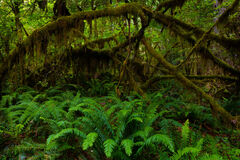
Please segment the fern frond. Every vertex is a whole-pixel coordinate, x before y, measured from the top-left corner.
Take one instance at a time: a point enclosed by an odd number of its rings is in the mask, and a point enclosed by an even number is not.
[[[81,131],[75,128],[68,128],[61,130],[59,133],[51,135],[49,137],[47,140],[47,145],[48,145],[53,141],[62,137],[64,137],[68,134],[72,134],[82,138],[85,138],[86,137],[85,133],[84,133]]]
[[[117,143],[112,139],[107,139],[104,143],[104,149],[105,155],[108,157],[106,158],[110,158],[114,149],[117,145]]]
[[[135,132],[133,135],[134,139],[136,137],[141,137],[144,141],[148,138],[147,137],[145,132],[140,130],[140,131]]]
[[[63,121],[58,121],[57,124],[58,127],[61,128],[68,128],[72,127],[72,123],[66,120],[61,120]]]
[[[44,94],[39,94],[34,97],[32,101],[41,103],[47,100],[47,98],[46,94],[42,93]]]
[[[132,113],[127,122],[127,124],[135,120],[136,121],[142,123],[143,123],[143,120],[141,114],[137,113],[133,113],[133,115]]]
[[[174,126],[178,127],[182,127],[182,124],[175,120],[171,119],[163,119],[159,124],[159,125],[161,128],[161,130],[165,130],[165,131],[169,129],[167,128]]]
[[[182,142],[186,144],[187,144],[189,136],[190,129],[189,128],[189,120],[186,120],[186,121],[183,126],[182,129],[181,136],[182,134]]]
[[[177,153],[174,154],[171,158],[171,160],[178,160],[183,156],[187,154],[192,153],[195,155],[196,155],[201,151],[197,148],[191,147],[186,147],[181,150],[178,150]]]
[[[202,137],[197,143],[196,148],[199,148],[197,149],[202,150],[202,148],[204,140]]]
[[[132,153],[132,150],[134,143],[131,139],[126,139],[122,140],[121,144],[125,150],[126,153],[129,157]]]
[[[146,145],[150,145],[155,143],[157,144],[161,143],[167,147],[171,152],[174,152],[174,144],[171,138],[166,135],[158,134],[156,134],[150,137],[146,140]]]
[[[35,119],[39,118],[40,114],[39,116],[39,113],[42,108],[35,102],[30,102],[29,104],[28,102],[28,107],[26,108],[24,112],[19,119],[19,122],[25,125],[26,124],[30,121]]]
[[[219,155],[215,154],[213,155],[205,154],[205,155],[200,157],[199,160],[223,160],[223,158]]]
[[[83,150],[89,149],[88,148],[93,146],[93,144],[96,140],[98,136],[99,135],[95,132],[92,132],[88,134],[86,138],[87,139],[84,139],[82,146]]]
[[[85,99],[84,102],[79,104],[75,107],[70,108],[69,111],[70,117],[71,115],[71,114],[77,111],[79,111],[83,113],[83,114],[94,122],[96,127],[101,128],[103,127],[101,126],[106,126],[107,132],[112,134],[113,136],[114,132],[108,118],[106,114],[102,109],[102,107],[93,100],[91,99]]]

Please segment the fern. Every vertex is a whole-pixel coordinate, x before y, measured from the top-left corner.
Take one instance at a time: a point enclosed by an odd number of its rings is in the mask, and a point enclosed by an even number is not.
[[[62,130],[56,134],[50,135],[46,142],[47,142],[47,146],[48,145],[53,141],[58,139],[62,137],[65,137],[66,139],[66,135],[70,134],[75,135],[79,137],[84,138],[86,137],[85,133],[84,133],[79,130],[75,128],[67,128]]]
[[[177,121],[173,119],[163,119],[159,124],[159,126],[162,128],[160,129],[166,133],[167,133],[167,131],[173,128],[174,126],[174,128],[177,127],[182,127],[182,124]]]
[[[198,144],[194,147],[186,147],[182,149],[179,149],[171,158],[171,159],[176,160],[177,160],[184,156],[185,155],[189,154],[190,152],[192,156],[192,159],[195,159],[195,156],[196,158],[202,149],[203,141],[205,139],[201,138],[197,143]]]
[[[125,150],[126,153],[129,157],[132,153],[132,150],[134,143],[132,140],[128,139],[123,139],[125,140],[122,140],[121,144]]]
[[[170,158],[173,160],[178,160],[185,155],[190,153],[197,154],[201,151],[200,150],[196,148],[192,147],[186,147],[181,150],[178,150],[177,153],[176,153]]]
[[[161,143],[167,147],[171,152],[174,152],[174,144],[171,138],[170,138],[166,135],[158,134],[156,134],[150,137],[146,140],[146,145],[150,145],[155,143],[157,144]]]
[[[87,139],[84,139],[82,146],[83,150],[89,149],[88,148],[93,146],[93,144],[96,140],[98,136],[98,134],[94,132],[92,132],[88,134],[86,138]]]
[[[110,158],[114,149],[117,145],[117,143],[112,139],[108,139],[104,142],[103,146],[104,144],[104,151],[107,158]]]
[[[148,126],[144,128],[144,131],[141,130],[136,132],[137,133],[134,133],[133,137],[139,137],[143,138],[144,141],[148,138],[150,134],[153,130],[153,128]]]
[[[186,120],[182,128],[181,137],[182,135],[182,142],[185,146],[188,142],[189,134],[190,131],[189,126],[189,120]]]
[[[205,154],[205,155],[199,158],[199,160],[223,160],[221,156],[219,155],[213,155]]]

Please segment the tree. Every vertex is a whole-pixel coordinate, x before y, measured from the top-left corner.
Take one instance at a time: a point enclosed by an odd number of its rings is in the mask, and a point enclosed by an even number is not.
[[[89,3],[86,1],[72,1],[58,0],[54,3],[53,12],[57,20],[53,19],[48,23],[43,26],[36,29],[29,35],[25,35],[22,41],[18,40],[17,44],[10,53],[4,53],[4,59],[0,64],[0,79],[2,83],[12,69],[18,65],[22,66],[20,71],[23,73],[29,68],[30,62],[37,59],[39,65],[32,70],[39,70],[44,67],[49,67],[41,74],[58,76],[67,75],[71,69],[76,79],[81,72],[86,76],[89,74],[93,74],[101,70],[106,70],[119,73],[119,84],[128,80],[131,87],[144,96],[144,90],[152,79],[152,76],[172,75],[187,88],[191,89],[208,101],[213,113],[221,118],[229,124],[239,125],[239,117],[234,117],[218,104],[214,98],[206,93],[203,89],[190,80],[191,76],[186,74],[186,68],[192,57],[201,57],[209,60],[222,71],[226,71],[223,79],[239,81],[240,71],[236,68],[239,64],[231,65],[214,54],[214,47],[218,46],[225,52],[234,52],[234,55],[239,55],[240,45],[240,40],[233,30],[228,38],[225,33],[221,34],[212,33],[214,26],[223,27],[228,22],[231,16],[235,16],[239,7],[239,0],[234,0],[230,6],[226,9],[210,27],[202,28],[182,20],[180,18],[187,19],[191,22],[191,17],[187,17],[179,13],[189,6],[194,5],[190,1],[184,0],[175,0],[161,1],[158,4],[154,1],[129,2],[124,4],[120,1],[110,2],[107,1],[93,0]],[[176,58],[171,59],[169,55],[161,53],[164,48],[176,48],[178,54],[170,51],[171,55]],[[197,74],[196,68],[193,72],[197,78],[209,78]],[[168,44],[172,37],[174,37],[176,47],[173,43]],[[26,9],[23,3],[17,3],[17,7],[21,6]],[[80,8],[83,10],[90,10],[73,13]],[[214,79],[221,79],[219,76],[211,75]],[[16,28],[18,28],[20,23],[16,20]],[[92,36],[92,29],[96,33],[94,37]],[[47,1],[41,1],[46,7]],[[85,27],[84,23],[88,23],[89,27]],[[22,73],[21,79],[26,80]],[[54,68],[54,73],[48,72]],[[69,6],[75,3],[75,7]],[[39,8],[45,8],[39,5]],[[156,71],[160,67],[160,71]],[[1,3],[8,3],[4,1]]]

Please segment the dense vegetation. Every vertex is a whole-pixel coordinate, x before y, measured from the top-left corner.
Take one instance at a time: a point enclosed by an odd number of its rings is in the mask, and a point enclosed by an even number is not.
[[[238,160],[240,156],[240,18],[240,0],[61,0],[0,0],[0,137],[0,159],[6,160],[25,159],[102,160],[109,159],[176,160],[180,159],[203,160]]]

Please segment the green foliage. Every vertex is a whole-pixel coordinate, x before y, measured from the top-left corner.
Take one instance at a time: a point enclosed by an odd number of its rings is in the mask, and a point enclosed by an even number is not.
[[[146,40],[171,64],[178,65],[186,59],[186,54],[195,42],[199,40],[203,32],[211,27],[222,10],[231,5],[233,0],[225,1],[215,9],[213,0],[195,1],[187,1],[181,7],[182,0],[131,0],[127,1],[121,0],[66,0],[66,8],[72,16],[55,19],[56,0],[0,0],[0,63],[2,98],[0,102],[0,159],[125,159],[218,159],[238,159],[240,155],[239,129],[226,129],[212,114],[209,104],[198,96],[190,94],[174,80],[164,80],[150,85],[144,97],[134,93],[128,94],[133,88],[137,90],[139,86],[151,77],[162,75],[167,72],[152,57],[148,55],[140,40],[142,35],[135,37],[139,33],[143,33]],[[201,47],[205,47],[219,57],[235,67],[240,68],[234,63],[237,53],[229,42],[233,37],[239,39],[239,11],[235,13],[229,13],[224,26],[230,29],[226,32],[217,26],[209,35],[207,40],[201,44],[200,51],[195,50],[193,55],[189,57],[189,61],[178,70],[187,75],[198,74],[206,71],[210,65],[205,67],[197,64],[205,64],[205,59],[209,56],[198,57],[203,53]],[[150,21],[146,30],[141,23],[145,19],[150,20],[157,17],[155,10],[160,3],[166,5],[159,12],[159,17],[162,22]],[[232,113],[237,115],[239,111],[239,101],[226,104],[225,109]],[[227,43],[227,50],[235,56],[225,58],[220,54],[223,49],[214,42],[221,43]],[[124,8],[117,13],[114,9],[129,2],[134,2],[132,9]],[[118,80],[122,92],[120,96],[114,92]],[[95,12],[93,18],[88,18],[94,10],[109,8],[103,13],[99,11]],[[140,8],[138,3],[143,4],[144,13],[133,11]],[[20,87],[23,83],[38,89],[38,91],[26,86]],[[61,12],[65,6],[57,6],[57,11]],[[109,11],[113,11],[112,17],[108,15],[101,17]],[[85,16],[78,16],[83,14],[82,10],[87,11]],[[103,38],[114,38],[105,42]],[[9,89],[5,88],[5,78]],[[124,73],[123,77],[119,78],[120,73]],[[219,81],[216,86],[222,86]],[[219,36],[215,30],[219,29]],[[80,52],[73,53],[80,48]],[[62,84],[70,82],[75,84]],[[171,20],[176,18],[175,23]]]
[[[188,141],[190,129],[189,128],[189,120],[187,120],[184,124],[182,128],[181,137],[182,135],[182,142],[187,143],[189,143],[186,141]]]
[[[132,153],[132,150],[134,143],[132,140],[128,139],[123,139],[125,140],[122,140],[121,144],[125,150],[126,153],[129,157]]]
[[[69,134],[75,135],[82,138],[85,138],[86,136],[84,133],[79,130],[75,128],[67,128],[62,130],[59,132],[60,133],[50,135],[46,142],[47,146],[48,145],[54,141],[62,137],[67,137],[68,133]]]
[[[170,138],[166,135],[156,134],[150,137],[146,140],[146,145],[150,145],[155,143],[159,144],[157,143],[161,143],[163,144],[172,152],[174,152],[174,146],[171,138]]]
[[[170,98],[164,98],[165,91],[147,95],[145,99],[135,94],[125,97],[125,100],[121,100],[112,92],[107,96],[98,98],[96,97],[83,97],[82,91],[85,95],[86,92],[76,86],[69,90],[64,87],[58,87],[48,89],[41,93],[28,88],[19,89],[15,92],[4,96],[0,103],[1,103],[0,111],[2,120],[0,124],[1,155],[4,155],[0,158],[8,157],[13,158],[24,156],[34,159],[40,159],[46,157],[53,159],[60,159],[74,158],[77,154],[84,158],[91,157],[94,159],[105,159],[106,157],[112,159],[147,159],[160,156],[166,159],[213,159],[217,157],[220,159],[229,156],[233,159],[237,159],[239,155],[239,151],[227,137],[222,144],[220,137],[216,139],[208,135],[204,138],[198,130],[197,125],[192,124],[194,117],[187,116],[179,118],[178,113],[185,112],[186,108],[178,106],[184,105],[193,106],[195,105],[183,103],[178,99]],[[181,124],[185,117],[185,124]],[[239,133],[235,131],[233,135]],[[69,157],[70,152],[72,156]]]
[[[86,138],[87,139],[84,139],[82,147],[84,151],[85,150],[88,149],[88,148],[93,146],[93,144],[96,140],[98,136],[99,135],[95,132],[92,132],[88,134]]]
[[[104,151],[107,157],[110,158],[114,149],[117,145],[117,144],[114,140],[110,139],[107,139],[104,143]]]

